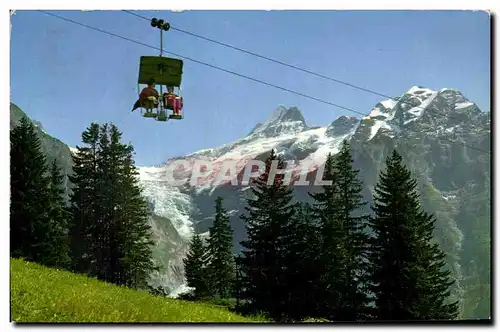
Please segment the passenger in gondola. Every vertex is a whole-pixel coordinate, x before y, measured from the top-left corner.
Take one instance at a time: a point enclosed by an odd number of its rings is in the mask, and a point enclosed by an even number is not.
[[[157,107],[158,103],[159,94],[155,87],[156,87],[156,83],[153,78],[148,81],[147,86],[141,92],[139,98],[134,105],[132,111],[140,107],[144,107],[147,111]]]
[[[163,98],[164,104],[167,109],[171,109],[173,111],[173,115],[177,115],[176,116],[180,115],[180,111],[182,108],[182,97],[178,97],[174,92],[174,87],[170,86],[167,86],[167,90],[168,91],[163,94]]]

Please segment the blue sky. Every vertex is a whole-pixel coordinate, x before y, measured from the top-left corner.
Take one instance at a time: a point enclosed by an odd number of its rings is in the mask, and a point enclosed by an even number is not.
[[[82,132],[90,122],[114,122],[123,132],[125,141],[135,145],[137,165],[160,164],[168,158],[223,144],[247,134],[258,122],[263,122],[278,105],[299,106],[309,125],[326,125],[341,115],[358,115],[185,60],[184,64],[183,93],[185,104],[185,119],[180,121],[158,122],[129,111],[137,98],[137,78],[139,59],[141,55],[156,55],[158,51],[118,39],[33,11],[17,11],[12,20],[11,51],[11,99],[35,119],[41,121],[46,131],[72,146],[79,144]],[[433,89],[452,88],[460,90],[484,111],[490,109],[490,39],[489,16],[486,12],[444,11],[217,11],[154,12],[140,11],[141,16],[164,18],[176,27],[193,32],[391,96],[400,95],[416,84]],[[382,98],[377,96],[287,68],[171,30],[164,36],[164,49],[186,56],[367,113]],[[75,11],[54,11],[59,15],[152,45],[159,45],[158,33],[147,22],[120,11],[79,12]]]

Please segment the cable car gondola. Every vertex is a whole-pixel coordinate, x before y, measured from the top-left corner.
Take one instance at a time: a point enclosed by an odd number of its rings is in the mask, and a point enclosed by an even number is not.
[[[183,61],[179,59],[164,57],[163,52],[162,32],[169,29],[170,25],[162,20],[152,19],[151,26],[160,28],[160,47],[161,51],[159,56],[142,56],[140,60],[138,80],[138,92],[141,84],[148,85],[142,91],[132,110],[133,111],[138,108],[141,108],[141,112],[144,117],[150,118],[154,118],[159,121],[166,121],[169,119],[182,119],[183,117],[180,111],[183,109],[183,99],[181,95],[181,87],[183,68]],[[172,114],[167,117],[166,110],[171,110]],[[160,89],[160,93],[155,89],[157,84]],[[167,91],[163,93],[164,85]],[[142,113],[143,108],[146,112]]]

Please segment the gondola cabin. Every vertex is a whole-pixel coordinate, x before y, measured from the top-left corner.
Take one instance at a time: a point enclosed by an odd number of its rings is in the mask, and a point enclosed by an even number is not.
[[[183,99],[180,95],[183,69],[183,61],[179,59],[157,56],[142,56],[140,59],[140,64],[138,82],[139,87],[141,84],[148,85],[153,79],[157,89],[159,88],[159,100],[150,97],[140,101],[140,106],[147,111],[142,116],[155,118],[159,121],[167,121],[166,110],[172,110],[172,114],[167,117],[173,119],[182,119],[183,115],[179,112],[183,109]]]

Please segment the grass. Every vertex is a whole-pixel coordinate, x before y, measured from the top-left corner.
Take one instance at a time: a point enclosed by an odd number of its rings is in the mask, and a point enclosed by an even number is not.
[[[64,271],[48,268],[37,264],[11,258],[11,320],[15,322],[34,323],[49,322],[56,323],[60,322],[103,323],[134,322],[138,323],[157,322],[169,322],[173,323],[184,322],[229,323],[262,322],[260,318],[249,318],[237,315],[223,308],[212,305],[153,296],[144,291],[139,291],[102,282],[94,279]]]

